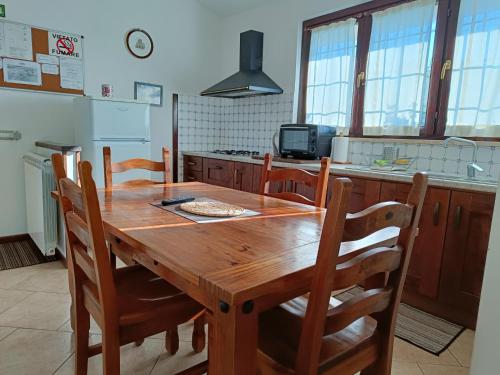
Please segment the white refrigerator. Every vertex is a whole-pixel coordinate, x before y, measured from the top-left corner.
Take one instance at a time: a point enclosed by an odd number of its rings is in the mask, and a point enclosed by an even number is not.
[[[103,156],[103,147],[108,145],[111,149],[111,158],[113,163],[133,158],[151,159],[150,132],[150,105],[133,101],[123,100],[114,100],[90,97],[79,97],[74,99],[75,137],[75,143],[82,146],[81,160],[87,160],[91,162],[93,167],[93,174],[97,187],[104,187]],[[151,172],[139,170],[133,170],[123,173],[113,175],[113,183],[118,183],[131,179],[138,179],[151,178]]]
[[[499,358],[500,354],[500,325],[499,321],[500,317],[500,187],[497,191],[487,257],[479,310],[478,320],[475,337],[474,350],[470,375],[487,375],[500,374]]]

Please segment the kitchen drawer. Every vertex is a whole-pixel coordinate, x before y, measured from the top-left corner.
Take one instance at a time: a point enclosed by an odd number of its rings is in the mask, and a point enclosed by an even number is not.
[[[195,171],[202,172],[203,170],[203,158],[198,156],[185,155],[184,158],[184,169],[186,169],[190,171]]]
[[[214,185],[221,186],[229,188],[233,188],[234,175],[235,167],[235,163],[231,161],[220,160],[216,159],[205,158],[203,161],[203,182]]]
[[[202,182],[203,180],[203,172],[199,171],[191,171],[186,168],[184,170],[184,176],[183,178],[184,182],[193,182],[197,181],[198,182]]]

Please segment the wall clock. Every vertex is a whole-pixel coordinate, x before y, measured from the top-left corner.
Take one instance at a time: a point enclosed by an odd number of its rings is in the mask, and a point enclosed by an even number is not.
[[[126,44],[129,51],[132,55],[138,58],[143,59],[148,58],[152,54],[154,46],[153,41],[150,35],[145,31],[141,29],[133,29],[128,32],[126,38]]]

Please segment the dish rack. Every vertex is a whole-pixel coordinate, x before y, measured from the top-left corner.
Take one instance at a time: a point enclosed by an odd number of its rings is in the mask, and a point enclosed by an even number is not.
[[[365,159],[366,163],[368,164],[370,169],[374,170],[389,171],[408,171],[416,161],[416,158],[408,157],[399,157],[392,160],[384,158],[384,155],[376,156],[369,156],[371,157],[366,156]]]

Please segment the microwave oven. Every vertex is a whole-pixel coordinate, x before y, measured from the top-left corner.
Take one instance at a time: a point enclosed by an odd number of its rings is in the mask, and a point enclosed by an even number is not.
[[[332,138],[336,136],[336,128],[322,125],[302,124],[285,124],[280,126],[279,139],[279,152],[282,157],[290,157],[302,159],[317,159],[325,156],[329,157],[331,153]]]

